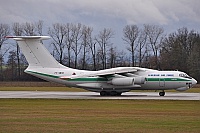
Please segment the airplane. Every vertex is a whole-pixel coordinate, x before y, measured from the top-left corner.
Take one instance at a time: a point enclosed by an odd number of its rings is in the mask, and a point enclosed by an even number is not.
[[[136,67],[119,67],[102,70],[96,71],[80,70],[67,67],[59,63],[55,59],[49,52],[41,42],[43,40],[50,39],[50,36],[7,36],[7,38],[11,38],[16,40],[26,59],[29,65],[24,72],[42,79],[47,81],[54,82],[66,85],[66,86],[71,87],[81,88],[89,91],[96,92],[100,93],[100,96],[119,96],[123,93],[133,90],[158,90],[160,96],[165,96],[165,90],[169,90],[174,89],[178,91],[184,91],[189,89],[194,86],[197,82],[195,79],[189,76],[185,73],[180,71],[160,71],[146,68]]]

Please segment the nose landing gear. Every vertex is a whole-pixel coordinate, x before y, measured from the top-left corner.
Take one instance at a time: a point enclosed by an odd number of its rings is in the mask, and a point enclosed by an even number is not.
[[[159,92],[160,97],[161,96],[164,96],[165,94],[165,92],[163,91],[161,92]]]

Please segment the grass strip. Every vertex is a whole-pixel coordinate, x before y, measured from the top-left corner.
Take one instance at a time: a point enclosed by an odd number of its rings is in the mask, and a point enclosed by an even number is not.
[[[70,132],[74,133],[79,132],[85,133],[92,132],[110,132],[108,133],[117,132],[124,132],[128,133],[131,132],[166,133],[171,132],[182,133],[187,132],[200,133],[200,101],[181,101],[137,100],[67,100],[45,99],[0,99],[0,130],[2,133],[13,132],[17,133],[30,132]]]

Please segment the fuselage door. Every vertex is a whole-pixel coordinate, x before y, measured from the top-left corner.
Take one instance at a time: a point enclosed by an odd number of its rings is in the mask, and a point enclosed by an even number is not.
[[[165,85],[165,79],[163,78],[159,78],[159,85],[160,87],[164,87]]]

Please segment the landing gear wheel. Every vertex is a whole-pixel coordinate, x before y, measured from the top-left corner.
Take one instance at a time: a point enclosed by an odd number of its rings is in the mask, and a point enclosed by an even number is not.
[[[121,92],[117,92],[117,96],[121,96],[122,93]]]
[[[160,97],[161,96],[164,96],[165,94],[164,90],[163,92],[159,92]]]
[[[106,91],[101,91],[100,94],[102,96],[106,96],[107,95]]]
[[[101,91],[100,94],[100,96],[121,96],[122,92],[110,91],[112,92]]]
[[[112,96],[117,96],[117,92],[115,91],[111,91],[110,94]]]

